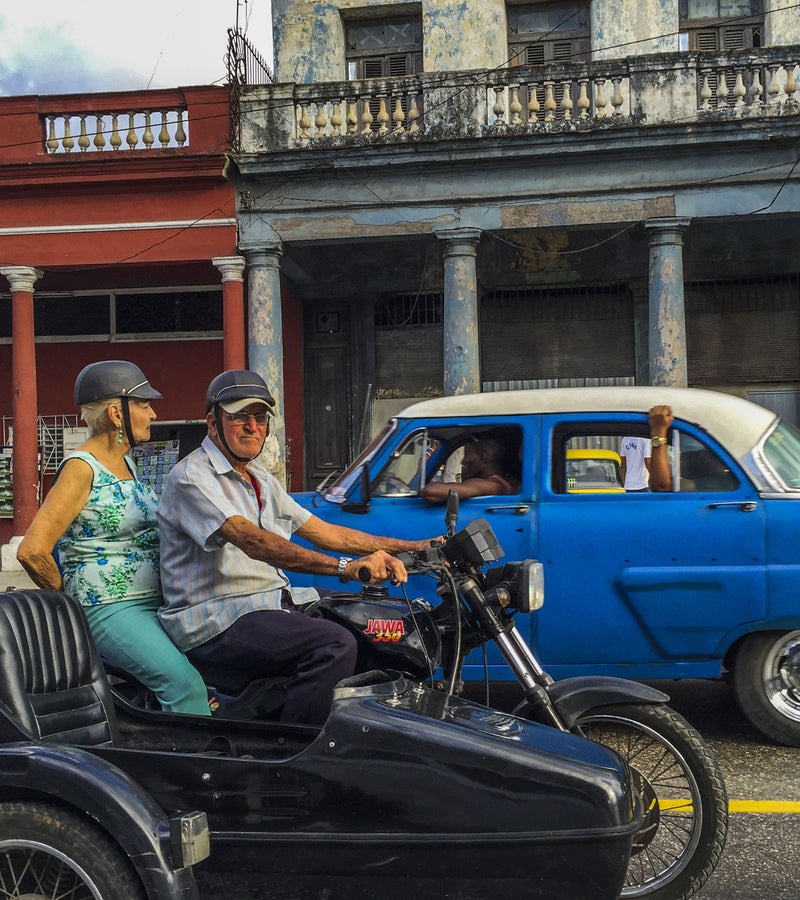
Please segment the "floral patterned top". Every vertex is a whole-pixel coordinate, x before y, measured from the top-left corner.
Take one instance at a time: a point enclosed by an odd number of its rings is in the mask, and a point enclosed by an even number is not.
[[[64,579],[64,590],[86,606],[161,597],[159,568],[159,537],[156,517],[157,495],[149,486],[138,480],[134,463],[126,456],[126,462],[135,478],[122,481],[89,453],[78,451],[64,458],[61,465],[70,459],[79,458],[92,467],[93,481],[86,504],[67,529],[57,544],[57,552]]]

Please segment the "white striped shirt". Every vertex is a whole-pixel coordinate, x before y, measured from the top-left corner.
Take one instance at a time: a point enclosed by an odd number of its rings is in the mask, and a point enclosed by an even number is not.
[[[275,478],[256,461],[249,462],[247,470],[257,481],[261,497],[261,510],[253,485],[236,471],[210,438],[206,437],[200,447],[178,463],[168,475],[159,503],[158,513],[161,553],[161,574],[164,604],[159,613],[160,620],[176,645],[186,651],[220,634],[242,615],[260,609],[281,609],[282,591],[291,587],[284,572],[264,562],[253,560],[237,547],[225,541],[218,533],[225,520],[240,515],[263,529],[289,539],[312,515],[294,501]],[[295,588],[291,591],[296,602],[303,603],[319,596],[313,588]]]

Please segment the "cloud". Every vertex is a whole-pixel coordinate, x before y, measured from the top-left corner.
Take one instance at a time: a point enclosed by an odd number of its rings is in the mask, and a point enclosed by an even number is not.
[[[52,94],[141,89],[147,88],[147,77],[131,68],[121,65],[109,64],[88,54],[85,48],[63,34],[61,27],[44,27],[35,31],[27,30],[22,40],[16,43],[5,61],[0,60],[0,97],[29,94]],[[6,30],[0,21],[0,43],[6,43]]]
[[[226,71],[227,28],[235,26],[240,0],[137,0],[123,4],[99,0],[36,0],[34,13],[24,0],[0,0],[0,96],[60,93],[89,93],[225,83]],[[245,0],[241,26],[247,28],[249,38],[268,60],[272,59],[270,0]]]

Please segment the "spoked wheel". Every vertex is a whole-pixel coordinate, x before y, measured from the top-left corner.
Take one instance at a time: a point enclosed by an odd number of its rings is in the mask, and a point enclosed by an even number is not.
[[[82,817],[58,806],[40,803],[7,802],[0,804],[0,899],[5,900],[145,900],[141,884],[122,853],[107,835]]]
[[[728,813],[727,795],[722,774],[707,744],[685,719],[667,707],[659,705],[622,705],[592,709],[580,718],[575,730],[590,739],[614,750],[629,764],[645,817],[642,827],[634,840],[622,897],[645,897],[649,900],[684,900],[694,895],[714,871],[724,847],[727,833]]]

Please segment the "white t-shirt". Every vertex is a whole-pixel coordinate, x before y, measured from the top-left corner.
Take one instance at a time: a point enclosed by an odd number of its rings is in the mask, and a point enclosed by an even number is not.
[[[621,442],[620,455],[626,460],[625,490],[642,490],[648,488],[649,476],[644,460],[651,457],[651,447],[650,440],[642,437],[623,437]]]

